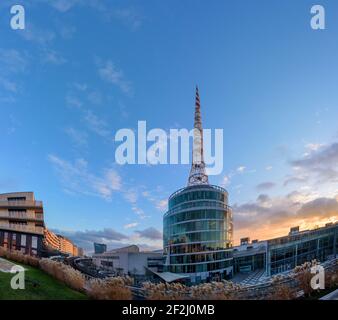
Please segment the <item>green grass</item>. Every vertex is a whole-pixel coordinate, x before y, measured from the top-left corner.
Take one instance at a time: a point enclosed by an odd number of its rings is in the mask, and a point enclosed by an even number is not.
[[[25,275],[26,281],[24,290],[13,290],[10,285],[10,281],[14,275],[9,273],[4,273],[0,271],[0,300],[82,300],[88,298],[83,294],[73,290],[57,280],[40,270],[29,266],[22,265],[26,270]]]

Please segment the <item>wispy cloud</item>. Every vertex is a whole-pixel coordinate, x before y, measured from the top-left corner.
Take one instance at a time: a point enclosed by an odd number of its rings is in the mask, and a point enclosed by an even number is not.
[[[89,172],[87,162],[83,159],[78,159],[73,163],[65,160],[55,155],[49,154],[48,159],[54,167],[59,176],[60,179],[64,186],[65,190],[68,190],[73,193],[97,196],[109,201],[111,200],[115,192],[121,190],[122,185],[121,178],[115,170],[111,169],[105,169],[102,175],[98,176]]]
[[[122,71],[117,68],[111,60],[108,60],[104,62],[98,60],[98,73],[101,78],[105,81],[118,87],[125,93],[130,93],[131,91],[131,87],[130,82],[126,80]]]
[[[27,23],[25,29],[20,32],[20,34],[25,40],[33,42],[41,46],[46,46],[50,44],[55,38],[55,33],[52,31],[45,28],[38,27],[34,24],[30,23]]]
[[[108,125],[104,120],[100,118],[90,110],[89,111],[88,109],[83,118],[89,129],[94,132],[100,136],[107,138],[111,136],[110,130],[108,129]]]
[[[127,224],[124,225],[124,229],[131,229],[136,227],[140,224],[138,222],[135,222]]]
[[[42,57],[42,61],[45,63],[53,64],[58,66],[66,63],[68,61],[59,53],[58,53],[54,50],[47,50],[43,53]]]
[[[88,140],[87,142],[88,137],[87,133],[84,132],[76,129],[72,127],[69,127],[64,130],[65,132],[70,138],[75,145],[75,146],[80,147],[87,147],[88,145]]]

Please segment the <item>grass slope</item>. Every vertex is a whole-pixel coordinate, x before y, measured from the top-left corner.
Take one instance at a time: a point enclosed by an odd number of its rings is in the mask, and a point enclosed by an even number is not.
[[[69,288],[62,283],[56,280],[40,270],[32,267],[23,265],[26,270],[25,276],[26,280],[25,285],[25,290],[13,290],[10,285],[10,281],[14,275],[9,273],[0,272],[0,300],[79,300],[86,299],[85,295]]]

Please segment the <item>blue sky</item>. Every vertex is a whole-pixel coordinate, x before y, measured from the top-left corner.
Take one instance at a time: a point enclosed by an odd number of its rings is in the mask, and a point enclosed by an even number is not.
[[[224,128],[224,169],[222,174],[209,179],[214,184],[224,185],[230,193],[230,204],[234,207],[235,239],[247,235],[262,238],[284,234],[290,225],[296,223],[306,227],[337,218],[338,141],[338,76],[338,4],[334,1],[318,1],[326,8],[326,30],[312,30],[310,25],[312,1],[177,1],[157,1],[39,0],[22,2],[26,10],[26,29],[14,31],[9,27],[11,1],[2,1],[0,8],[0,149],[0,192],[32,190],[44,202],[47,227],[64,233],[89,250],[93,240],[107,242],[111,247],[135,242],[146,248],[161,247],[162,216],[166,209],[166,200],[171,193],[186,185],[189,169],[188,165],[161,165],[155,166],[133,165],[120,166],[115,163],[114,153],[117,145],[112,139],[119,128],[136,128],[138,120],[146,120],[149,128],[191,128],[193,124],[194,96],[195,85],[199,84],[204,128]]]

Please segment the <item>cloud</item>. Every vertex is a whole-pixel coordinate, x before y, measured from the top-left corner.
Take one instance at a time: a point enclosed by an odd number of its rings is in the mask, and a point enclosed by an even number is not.
[[[286,235],[290,227],[299,225],[303,228],[311,228],[315,225],[324,224],[329,221],[338,221],[338,207],[337,198],[320,197],[315,193],[309,193],[297,191],[293,191],[286,196],[274,197],[273,198],[265,194],[259,195],[256,201],[244,203],[240,205],[235,204],[233,207],[234,215],[234,227],[236,231],[236,242],[241,237],[249,235],[255,238],[264,239]]]
[[[305,218],[309,216],[318,217],[319,219],[322,218],[328,218],[333,216],[338,215],[338,204],[337,199],[331,198],[318,198],[314,200],[306,203],[302,205],[302,206],[297,213],[298,216],[301,217]]]
[[[27,23],[24,31],[23,29],[19,34],[27,41],[33,42],[41,46],[46,46],[50,44],[55,38],[55,33],[45,28],[40,28],[35,25],[31,23]]]
[[[83,1],[81,0],[47,0],[48,3],[55,9],[60,12],[64,13],[68,11],[74,7],[75,5],[83,3]]]
[[[66,102],[70,107],[74,107],[78,109],[81,109],[83,105],[83,104],[80,99],[79,99],[75,96],[71,94],[67,94],[66,98]]]
[[[275,183],[271,182],[265,182],[258,184],[256,187],[257,190],[260,191],[268,190],[273,188],[277,185]]]
[[[168,201],[167,199],[163,199],[161,200],[157,200],[156,203],[156,208],[160,210],[161,211],[165,211],[167,209],[168,205]]]
[[[305,157],[291,161],[291,165],[295,167],[297,172],[306,175],[310,175],[316,179],[316,184],[321,184],[329,182],[338,183],[338,142],[334,142],[334,143],[324,146],[313,148],[312,147],[313,151]]]
[[[0,63],[2,71],[2,73],[21,73],[26,71],[28,65],[28,61],[27,56],[23,54],[17,50],[13,49],[0,49]]]
[[[241,166],[237,168],[237,172],[242,173],[245,171],[246,167],[245,166]]]
[[[57,65],[59,65],[58,66],[66,63],[67,61],[62,55],[53,50],[47,50],[43,53],[42,60],[45,64],[46,63]]]
[[[16,83],[15,82],[10,80],[3,77],[0,77],[0,86],[4,88],[5,90],[10,92],[15,93],[18,91],[18,87]]]
[[[65,133],[69,136],[73,143],[78,147],[86,147],[88,146],[88,142],[87,141],[88,135],[84,132],[83,132],[71,127],[69,127],[65,129]]]
[[[143,230],[138,230],[134,232],[139,235],[142,238],[146,238],[152,240],[159,240],[163,238],[162,233],[153,227],[150,227]]]
[[[28,60],[27,55],[20,52],[14,49],[0,49],[0,68],[1,72],[0,81],[0,85],[4,90],[9,92],[13,94],[19,92],[19,87],[16,79],[18,74],[24,74],[27,70],[28,64]],[[4,97],[3,99],[11,100],[13,97]]]
[[[124,225],[124,229],[129,229],[137,227],[139,224],[138,222],[135,222],[131,223]]]
[[[110,3],[108,4],[102,0],[39,0],[40,2],[43,1],[48,4],[54,9],[61,13],[66,13],[72,9],[77,6],[88,7],[93,10],[97,11],[104,19],[105,21],[109,22],[114,19],[120,21],[129,27],[133,30],[137,29],[142,25],[143,17],[134,7],[120,8],[114,8]]]
[[[92,112],[93,111],[87,110],[83,118],[89,129],[94,132],[100,136],[107,138],[109,138],[111,134],[108,128],[108,127],[107,123]]]
[[[111,228],[105,228],[102,230],[96,230],[74,231],[55,229],[51,229],[54,233],[63,235],[71,240],[75,244],[80,247],[84,249],[86,253],[93,252],[93,246],[94,242],[107,244],[109,250],[119,248],[133,244],[137,244],[141,250],[151,250],[160,249],[161,247],[160,242],[161,244],[162,237],[161,233],[151,226],[150,228],[143,230],[135,232],[129,235],[122,233]],[[161,238],[158,237],[161,235]]]
[[[222,180],[220,184],[221,184],[221,186],[225,187],[229,185],[230,183],[230,177],[226,175],[225,175]]]
[[[116,68],[116,67],[111,60],[108,60],[104,62],[98,62],[99,68],[98,67],[98,72],[101,78],[107,82],[117,86],[125,93],[130,93],[131,89],[130,84],[126,79],[125,81],[124,75],[122,71]]]
[[[64,189],[72,193],[79,194],[96,196],[100,197],[110,202],[115,191],[121,190],[122,185],[121,178],[115,170],[111,169],[105,169],[102,176],[98,176],[93,174],[88,171],[88,163],[83,159],[78,159],[73,163],[72,163],[52,154],[47,157],[58,174],[60,179],[64,186]]]

